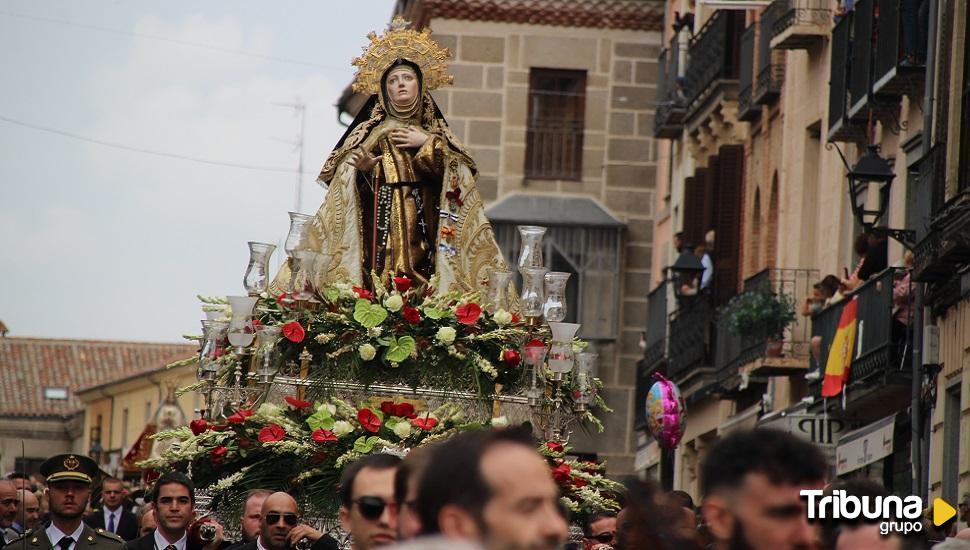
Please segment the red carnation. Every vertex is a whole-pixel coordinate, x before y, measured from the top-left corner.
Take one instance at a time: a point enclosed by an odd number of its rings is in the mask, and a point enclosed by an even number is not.
[[[393,406],[392,416],[395,416],[405,418],[415,418],[415,410],[413,405],[409,403],[401,403]]]
[[[573,477],[572,481],[572,485],[576,488],[581,488],[587,485],[588,485],[588,481],[579,477]]]
[[[286,433],[283,427],[277,424],[270,424],[260,430],[258,438],[260,442],[266,443],[279,441],[283,439]]]
[[[197,419],[190,422],[190,428],[193,434],[197,436],[207,431],[209,427],[207,423],[204,419]]]
[[[438,421],[436,418],[429,416],[423,417],[418,417],[411,420],[412,425],[428,432],[438,425]]]
[[[239,424],[244,422],[246,418],[247,418],[253,415],[253,411],[249,409],[241,409],[226,419],[231,423]]]
[[[311,436],[313,440],[320,443],[331,442],[337,441],[337,437],[332,431],[328,430],[321,429],[317,429],[312,432]]]
[[[380,428],[381,424],[381,420],[371,409],[365,408],[358,411],[357,418],[362,427],[369,432],[376,433]]]
[[[219,445],[211,450],[210,455],[210,459],[212,463],[217,464],[221,464],[224,460],[228,454],[228,450],[224,445]]]
[[[560,453],[564,451],[564,446],[562,443],[554,441],[550,441],[545,444],[549,450],[556,453]]]
[[[521,363],[521,358],[520,353],[514,350],[505,350],[503,354],[503,358],[506,364],[511,368],[517,367]]]
[[[359,298],[367,300],[373,300],[374,296],[373,292],[361,287],[356,287],[356,286],[351,289]]]
[[[552,473],[554,478],[557,483],[562,484],[567,483],[571,481],[571,468],[567,463],[563,462],[557,466],[552,469]]]
[[[412,285],[412,281],[406,277],[394,277],[393,280],[395,287],[399,292],[403,293],[410,289]]]
[[[420,311],[416,308],[408,306],[404,306],[403,311],[403,316],[406,322],[410,324],[417,324],[421,319]]]
[[[259,329],[263,327],[263,324],[259,319],[253,318],[251,322],[252,324],[252,329],[254,332],[259,330]]]
[[[312,403],[297,398],[292,396],[287,396],[283,399],[289,404],[295,408],[300,410],[311,407]]]
[[[482,311],[480,305],[473,303],[467,303],[460,306],[456,309],[456,315],[459,323],[467,325],[474,325],[481,315]]]
[[[282,328],[283,335],[292,342],[297,343],[302,342],[305,336],[305,331],[298,321],[292,321],[283,325]]]

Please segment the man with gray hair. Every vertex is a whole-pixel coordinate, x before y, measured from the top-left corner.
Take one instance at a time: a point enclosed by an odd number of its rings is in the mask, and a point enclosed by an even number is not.
[[[15,521],[12,527],[17,533],[21,534],[28,530],[32,529],[36,526],[40,519],[40,506],[39,501],[34,493],[26,490],[17,490],[17,505]]]
[[[17,491],[16,487],[12,481],[5,479],[0,479],[0,549],[19,535],[13,529],[17,508]]]

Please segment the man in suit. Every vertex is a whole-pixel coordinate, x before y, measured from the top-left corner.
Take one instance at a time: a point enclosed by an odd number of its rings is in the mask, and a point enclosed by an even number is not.
[[[107,478],[103,480],[101,493],[102,505],[101,509],[95,509],[93,513],[85,518],[85,523],[94,528],[101,528],[118,535],[127,542],[138,537],[138,528],[136,516],[124,507],[125,492],[122,481],[115,478]]]
[[[17,491],[13,482],[5,479],[0,479],[0,549],[10,540],[14,539],[18,535],[13,529],[13,524],[15,520],[17,507]]]
[[[124,542],[117,535],[106,532],[102,529],[93,529],[82,521],[83,515],[91,494],[91,487],[93,480],[98,474],[97,464],[91,459],[83,455],[65,454],[49,458],[40,467],[40,471],[47,479],[48,487],[46,493],[50,508],[50,524],[25,531],[23,535],[8,544],[13,548],[25,548],[32,550],[120,550]]]
[[[284,492],[276,492],[265,498],[261,511],[260,529],[256,538],[247,543],[232,547],[236,550],[288,550],[292,548],[301,548],[300,539],[306,539],[310,544],[307,550],[336,550],[338,546],[336,541],[330,537],[305,524],[300,523],[297,503],[293,497]]]
[[[16,520],[12,528],[20,534],[29,529],[33,529],[40,521],[40,505],[38,500],[34,493],[24,490],[18,490],[17,495],[18,503],[16,513]]]
[[[157,527],[153,532],[125,543],[125,550],[200,550],[195,544],[189,542],[188,529],[195,518],[194,503],[194,485],[188,477],[179,472],[170,472],[163,475],[158,479],[152,492],[152,500]],[[216,532],[215,539],[201,547],[202,550],[218,550],[223,542],[223,527],[215,522]]]

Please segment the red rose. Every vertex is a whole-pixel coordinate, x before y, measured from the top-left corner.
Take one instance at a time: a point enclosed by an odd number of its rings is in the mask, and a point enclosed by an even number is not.
[[[576,400],[580,399],[582,397],[582,393],[579,389],[574,389],[572,392],[572,397],[575,401]]]
[[[311,407],[312,403],[297,398],[292,396],[287,396],[283,399],[289,404],[295,408],[300,410]]]
[[[405,418],[415,418],[415,410],[413,405],[409,403],[401,403],[397,404],[393,407],[392,415],[395,416]]]
[[[518,324],[521,320],[520,316],[516,313],[512,313],[511,324]]]
[[[402,293],[403,293],[410,289],[412,285],[412,281],[406,277],[394,277],[393,281],[397,290]]]
[[[313,440],[320,443],[337,441],[337,437],[332,431],[321,429],[317,429],[312,432],[311,436]]]
[[[359,298],[367,300],[373,300],[374,296],[373,292],[361,287],[356,287],[356,286],[351,289]]]
[[[210,459],[212,463],[217,464],[221,464],[224,460],[228,454],[228,450],[224,445],[219,445],[211,450],[210,455]]]
[[[252,324],[252,329],[254,332],[258,330],[263,327],[263,324],[259,319],[253,318],[251,322]]]
[[[277,424],[270,424],[260,430],[258,438],[260,442],[266,443],[279,441],[283,439],[286,433],[283,427],[282,427]]]
[[[569,465],[564,462],[551,469],[554,478],[557,483],[563,484],[567,483],[571,481],[571,470]]]
[[[383,401],[380,406],[381,412],[386,415],[392,415],[394,410],[394,403],[391,401]]]
[[[438,425],[438,421],[436,418],[429,416],[423,417],[418,417],[411,419],[412,425],[428,432]]]
[[[197,419],[190,422],[190,428],[193,434],[197,436],[207,431],[209,427],[207,423],[204,419]]]
[[[241,409],[226,419],[231,423],[239,424],[244,422],[246,418],[247,418],[253,415],[253,411],[248,409]]]
[[[460,306],[456,309],[456,315],[459,323],[467,325],[474,325],[481,315],[482,311],[480,305],[473,303],[467,303]]]
[[[381,424],[381,420],[371,409],[365,408],[358,411],[357,418],[362,427],[369,432],[376,433],[380,428]]]
[[[549,450],[555,453],[560,453],[564,451],[564,446],[562,443],[554,441],[550,441],[545,444]]]
[[[421,316],[419,310],[415,308],[408,306],[404,306],[403,311],[403,316],[406,322],[410,324],[416,324],[421,321]]]
[[[292,321],[283,325],[282,328],[283,335],[292,342],[297,343],[302,342],[305,336],[305,331],[298,321]]]
[[[512,350],[505,350],[503,354],[503,358],[505,362],[508,366],[512,368],[516,367],[521,363],[521,357],[518,351]]]

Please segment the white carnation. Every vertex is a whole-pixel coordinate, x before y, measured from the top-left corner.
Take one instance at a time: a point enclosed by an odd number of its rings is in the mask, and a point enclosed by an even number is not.
[[[335,421],[332,431],[337,437],[342,437],[350,433],[354,430],[353,426],[347,421]]]
[[[401,310],[404,304],[403,299],[399,294],[393,294],[384,301],[384,305],[389,311],[396,312]]]
[[[408,437],[411,433],[411,426],[410,422],[406,421],[398,422],[393,429],[393,431],[399,438],[404,439]]]
[[[364,344],[358,347],[358,351],[361,358],[365,361],[369,361],[375,358],[377,350],[373,345],[369,344]]]
[[[494,314],[493,318],[497,325],[503,326],[509,324],[512,320],[512,314],[508,312],[503,309],[500,309]]]
[[[443,344],[448,345],[452,344],[455,339],[457,334],[455,329],[451,327],[440,327],[436,334],[436,340]]]

